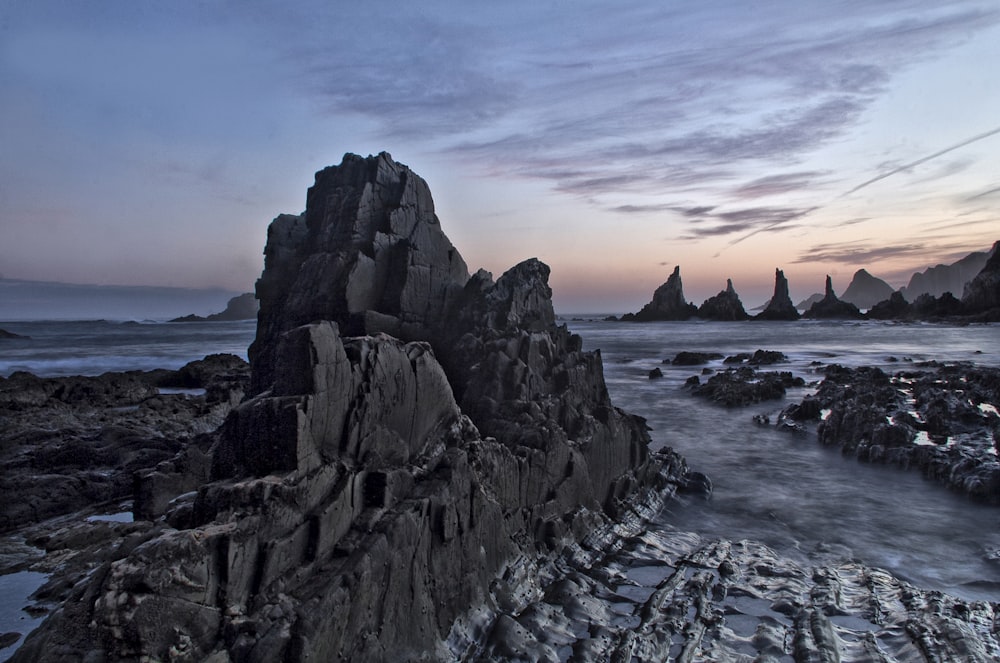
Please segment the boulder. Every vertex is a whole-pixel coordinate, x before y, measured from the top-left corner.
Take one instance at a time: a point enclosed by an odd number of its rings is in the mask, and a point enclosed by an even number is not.
[[[750,317],[745,310],[741,301],[733,286],[731,279],[727,279],[727,286],[725,290],[706,300],[698,310],[697,314],[701,319],[723,321],[739,321],[746,320]]]
[[[801,316],[790,299],[789,293],[788,282],[781,269],[776,269],[774,294],[763,311],[752,319],[757,320],[798,320]]]

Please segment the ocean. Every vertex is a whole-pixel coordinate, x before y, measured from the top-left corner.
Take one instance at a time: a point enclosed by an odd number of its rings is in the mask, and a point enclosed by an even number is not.
[[[984,366],[1000,366],[1000,325],[903,324],[879,322],[743,322],[614,323],[590,316],[560,320],[583,337],[585,350],[600,350],[609,391],[616,406],[646,418],[654,447],[670,445],[686,457],[690,466],[712,478],[715,491],[709,500],[685,499],[672,504],[653,525],[664,531],[692,532],[705,539],[754,539],[806,564],[818,554],[854,559],[887,570],[922,587],[946,591],[966,599],[1000,601],[1000,509],[978,504],[924,479],[917,471],[860,462],[819,444],[814,432],[795,433],[753,423],[754,414],[774,415],[789,403],[801,400],[823,377],[816,364],[871,365],[899,371],[908,360],[970,361]],[[0,341],[0,376],[21,370],[49,376],[177,367],[211,353],[226,352],[244,357],[255,332],[255,322],[145,323],[59,322],[0,322],[0,328],[32,338]],[[725,408],[694,397],[682,384],[703,367],[677,367],[662,363],[682,351],[713,351],[728,355],[761,349],[782,351],[789,359],[772,370],[789,370],[805,379],[807,387],[791,390],[785,399],[739,408]],[[6,605],[25,600],[11,591],[2,602]],[[664,379],[648,379],[652,368],[661,368]]]

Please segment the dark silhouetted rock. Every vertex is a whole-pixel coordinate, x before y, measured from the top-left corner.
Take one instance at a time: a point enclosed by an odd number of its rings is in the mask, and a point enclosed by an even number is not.
[[[905,299],[901,291],[897,291],[892,293],[889,298],[872,306],[866,314],[870,319],[887,320],[899,320],[909,318],[912,314],[912,307]]]
[[[883,280],[873,276],[864,269],[858,269],[847,288],[840,297],[842,301],[850,303],[860,309],[869,309],[878,303],[887,299],[893,294],[894,290],[890,285]]]
[[[648,376],[649,379],[658,379],[663,377],[662,371],[659,367],[655,367],[649,371]]]
[[[788,360],[786,355],[779,351],[775,351],[759,349],[752,353],[739,353],[735,355],[729,356],[724,359],[724,364],[740,364],[745,363],[749,365],[767,365],[784,362]]]
[[[257,313],[257,302],[254,293],[245,293],[230,299],[225,310],[219,313],[215,313],[204,317],[193,314],[172,319],[168,322],[192,322],[215,321],[235,321],[256,319]]]
[[[961,302],[968,314],[992,314],[991,320],[1000,320],[1000,240],[993,245],[991,256],[982,269],[965,287]]]
[[[706,300],[698,310],[697,314],[701,319],[723,321],[739,321],[746,320],[750,317],[745,310],[741,301],[733,286],[731,279],[727,279],[727,289]]]
[[[747,405],[767,400],[776,400],[784,397],[788,387],[805,385],[803,379],[795,376],[790,372],[758,372],[748,366],[741,366],[737,368],[731,368],[713,375],[704,383],[694,387],[692,393],[716,403],[731,407]]]
[[[679,266],[676,266],[666,282],[654,291],[652,301],[644,306],[638,313],[625,315],[621,319],[627,321],[645,322],[650,321],[673,321],[686,320],[696,315],[698,311],[697,307],[686,301],[683,292]]]
[[[961,301],[955,298],[951,292],[947,292],[936,298],[928,294],[921,295],[913,301],[911,306],[912,318],[922,320],[935,320],[958,317],[965,314],[966,310]]]
[[[723,359],[723,354],[715,352],[697,352],[683,351],[676,354],[672,361],[670,361],[671,365],[686,366],[700,365],[715,360]]]
[[[803,316],[807,318],[822,319],[861,319],[863,316],[855,304],[843,301],[837,297],[833,289],[831,276],[827,275],[826,280],[824,299],[812,305]]]
[[[768,304],[763,311],[753,318],[756,320],[797,320],[801,317],[793,304],[789,295],[788,283],[781,269],[776,269],[774,294]]]

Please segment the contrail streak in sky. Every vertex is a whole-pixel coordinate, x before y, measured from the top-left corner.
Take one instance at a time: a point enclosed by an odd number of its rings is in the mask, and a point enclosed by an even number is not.
[[[924,157],[904,165],[900,166],[866,181],[843,193],[837,198],[842,198],[852,194],[872,184],[896,174],[907,170],[948,153],[976,142],[1000,133],[1000,126],[990,131],[983,133]]]
[[[837,196],[834,200],[839,200],[875,183],[899,173],[905,171],[956,150],[984,139],[1000,134],[1000,126],[992,130],[985,132],[921,158],[893,169],[868,180]],[[712,257],[719,257],[724,250],[736,245],[755,235],[772,229],[788,221],[788,219],[784,219],[754,230],[732,241]],[[800,218],[826,206],[818,205],[807,210],[795,217]]]

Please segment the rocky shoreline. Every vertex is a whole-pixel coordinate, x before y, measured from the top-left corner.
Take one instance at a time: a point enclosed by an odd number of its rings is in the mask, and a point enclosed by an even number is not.
[[[582,339],[556,323],[545,264],[530,258],[495,279],[483,270],[472,274],[440,228],[426,182],[384,153],[367,159],[352,155],[317,175],[302,216],[280,215],[269,227],[264,273],[257,285],[258,327],[247,368],[212,357],[177,371],[44,380],[20,373],[0,383],[1,406],[17,416],[3,433],[4,452],[38,490],[27,515],[10,506],[9,524],[36,523],[7,535],[8,560],[52,574],[34,598],[52,613],[13,656],[12,661],[125,660],[213,661],[390,660],[729,660],[744,656],[770,660],[994,660],[1000,650],[995,603],[964,601],[914,588],[880,571],[818,554],[805,566],[753,542],[705,541],[665,527],[649,528],[667,502],[709,497],[712,482],[668,447],[653,454],[644,420],[614,407],[607,393],[600,352],[582,350]],[[47,510],[38,506],[49,476],[22,472],[64,453],[66,484],[106,475],[115,487],[104,504],[78,490],[91,509],[133,507],[135,522],[81,521],[66,497]],[[758,381],[758,366],[782,362],[773,352],[734,357],[733,384]],[[58,434],[45,435],[44,420],[60,421]],[[45,549],[44,558],[29,558],[25,544]],[[167,385],[205,392],[162,394]]]

